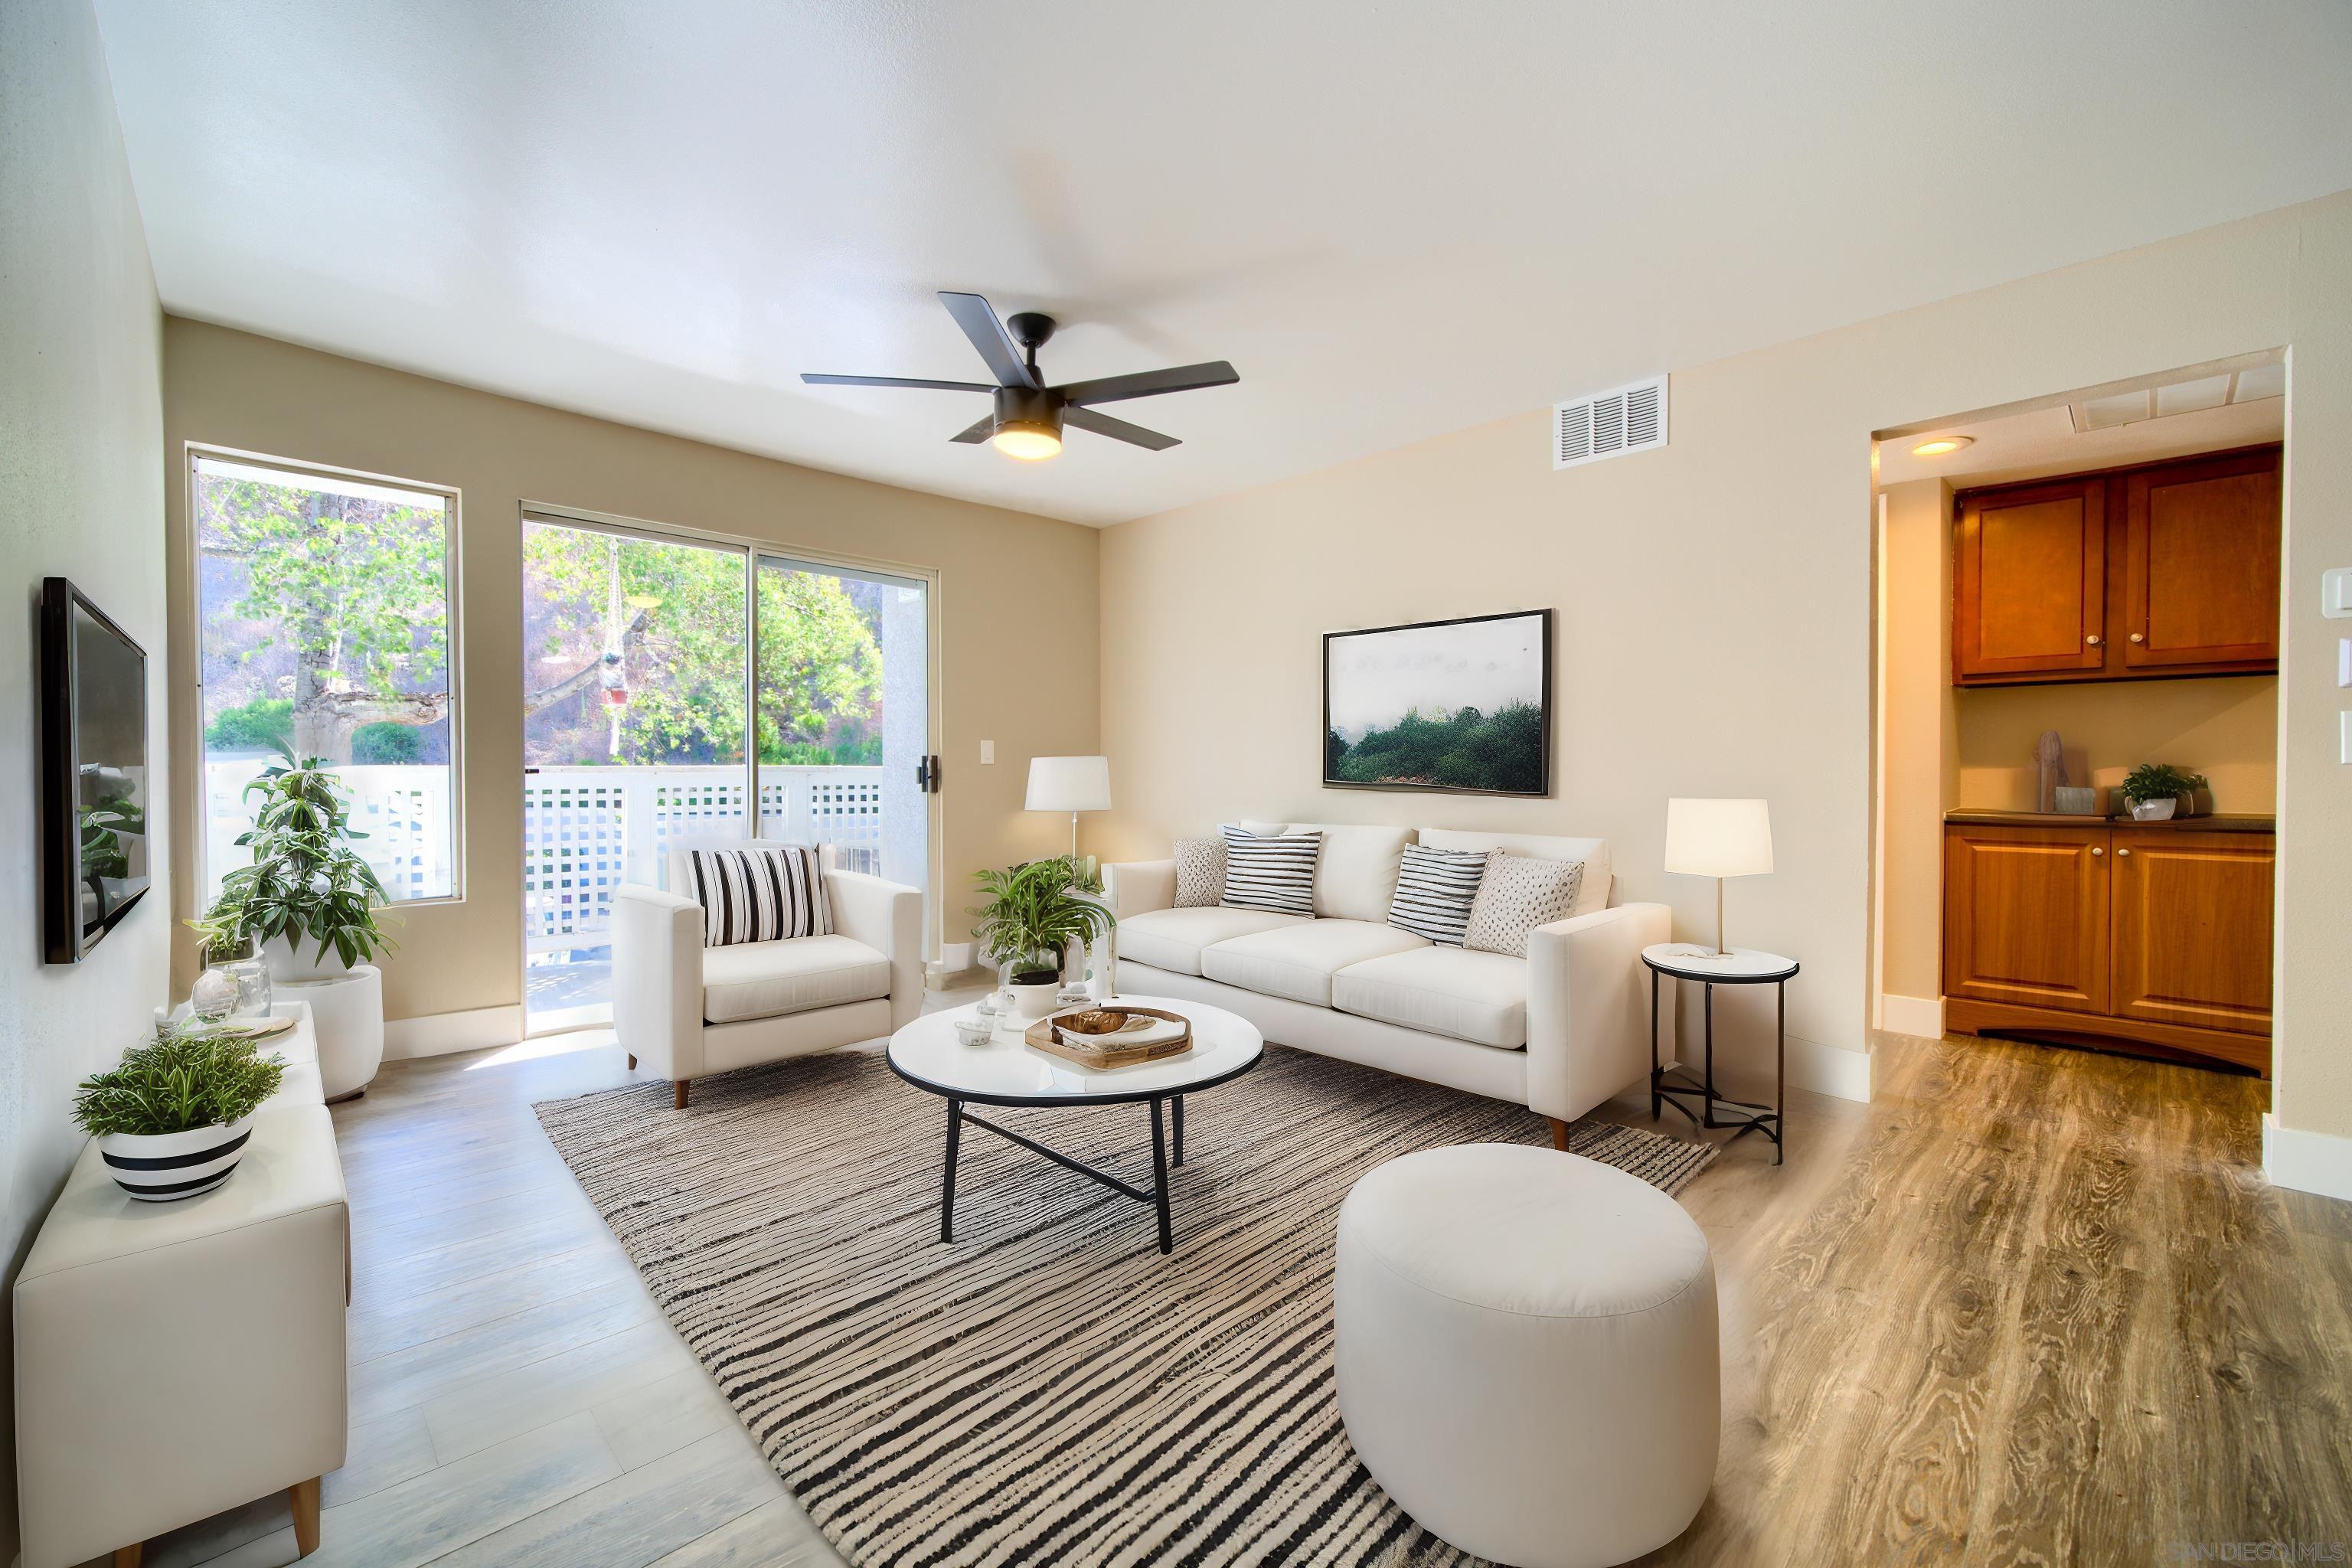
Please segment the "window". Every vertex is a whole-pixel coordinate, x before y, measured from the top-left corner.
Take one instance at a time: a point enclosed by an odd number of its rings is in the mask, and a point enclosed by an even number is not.
[[[226,873],[248,859],[234,841],[251,824],[243,787],[270,763],[280,743],[334,766],[348,791],[355,845],[395,901],[457,896],[457,782],[450,568],[457,515],[453,493],[254,460],[200,454],[192,456],[190,493],[196,536],[204,749],[204,876],[208,903]]]

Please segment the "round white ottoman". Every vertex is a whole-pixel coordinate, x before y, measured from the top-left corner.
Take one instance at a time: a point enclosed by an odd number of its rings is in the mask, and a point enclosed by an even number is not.
[[[1455,1547],[1518,1568],[1580,1568],[1622,1563],[1670,1542],[1688,1525],[1709,1491],[1720,1420],[1717,1293],[1710,1253],[1699,1227],[1672,1198],[1622,1171],[1583,1158],[1524,1145],[1475,1144],[1420,1152],[1381,1164],[1355,1184],[1338,1218],[1335,1289],[1337,1398],[1346,1431],[1370,1474],[1417,1522]]]

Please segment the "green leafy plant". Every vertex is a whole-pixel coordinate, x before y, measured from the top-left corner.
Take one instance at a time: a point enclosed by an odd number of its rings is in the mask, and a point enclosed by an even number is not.
[[[366,837],[350,830],[337,776],[317,758],[301,759],[281,746],[279,763],[247,784],[246,795],[261,796],[253,828],[235,841],[252,849],[253,863],[226,874],[219,904],[235,910],[237,932],[261,943],[282,936],[298,950],[305,937],[318,942],[320,961],[332,949],[347,966],[361,963],[394,945],[377,923],[376,912],[389,898],[373,869],[349,847],[347,841]]]
[[[388,721],[361,726],[352,733],[352,760],[355,764],[397,765],[416,763],[422,760],[425,747],[422,732],[415,727]]]
[[[79,809],[79,844],[83,879],[124,878],[130,874],[128,850],[121,841],[123,835],[135,837],[145,833],[143,811],[129,795],[113,795]]]
[[[263,697],[222,709],[206,726],[205,738],[207,745],[226,750],[274,748],[287,743],[293,722],[293,700]]]
[[[216,901],[205,915],[183,922],[199,937],[199,963],[208,965],[250,957],[254,951],[254,939],[244,931],[241,910],[225,900]]]
[[[973,917],[972,936],[992,963],[1016,965],[1013,978],[1017,984],[1035,984],[1060,976],[1065,951],[1074,942],[1089,943],[1114,927],[1115,920],[1107,905],[1084,895],[1099,890],[1099,884],[1076,857],[1060,857],[975,874],[987,902],[965,911]]]
[[[153,1043],[131,1048],[115,1068],[93,1075],[78,1087],[73,1108],[74,1120],[89,1134],[159,1135],[233,1123],[252,1112],[279,1089],[286,1065],[276,1055],[261,1056],[257,1042],[238,1030],[183,1024],[171,1028]]]
[[[2126,801],[2136,804],[2192,794],[2197,789],[2207,787],[2209,782],[2203,775],[2186,773],[2168,764],[2142,763],[2128,773],[2120,786],[2120,793]]]

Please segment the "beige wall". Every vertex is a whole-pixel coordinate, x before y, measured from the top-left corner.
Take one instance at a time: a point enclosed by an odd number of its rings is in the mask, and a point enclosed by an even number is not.
[[[1863,1047],[1868,1001],[1873,597],[1871,433],[2240,353],[2289,344],[2287,600],[2279,791],[2283,841],[2276,1105],[2287,1126],[2352,1134],[2352,1053],[2341,1046],[2352,990],[2340,934],[2352,921],[2352,773],[2335,763],[2335,634],[2314,612],[2319,571],[2352,561],[2352,193],[1715,363],[1675,369],[1668,449],[1553,473],[1541,410],[1276,485],[1117,527],[1103,542],[1104,735],[1123,794],[1102,839],[1125,854],[1163,853],[1171,837],[1231,816],[1485,825],[1608,835],[1631,897],[1670,900],[1685,933],[1706,929],[1712,890],[1657,870],[1668,795],[1760,794],[1772,801],[1778,873],[1730,886],[1733,940],[1799,956],[1806,971],[1790,991],[1791,1033],[1834,1047]],[[1318,632],[1546,604],[1561,611],[1555,795],[1535,803],[1318,790]]]
[[[1896,995],[1932,1000],[1940,994],[1942,815],[1960,799],[1957,715],[1949,671],[1950,487],[1939,479],[1885,486],[1880,573],[1883,601],[1883,810],[1881,876],[1885,889],[1881,955],[1883,990]]]
[[[526,500],[757,540],[814,552],[937,568],[940,626],[946,940],[962,941],[972,871],[1055,849],[1067,821],[1023,812],[1027,757],[1097,750],[1097,653],[1095,642],[1097,534],[1088,528],[836,476],[507,399],[214,326],[173,318],[166,323],[164,423],[173,545],[173,732],[184,755],[197,735],[184,487],[185,443],[215,445],[456,487],[461,491],[462,687],[466,816],[463,902],[407,910],[385,972],[387,1016],[400,1018],[517,1005],[520,999],[520,510]],[[190,848],[179,857],[184,914],[195,885]],[[181,844],[192,846],[194,795],[183,796]],[[995,742],[997,763],[979,764],[982,739]]]
[[[2027,811],[2035,807],[2036,776],[2030,756],[2042,731],[2054,729],[2061,734],[2070,782],[2107,786],[2109,809],[2119,808],[2112,791],[2130,768],[2143,762],[2167,762],[2210,778],[2212,811],[2259,814],[2273,812],[2277,798],[2277,679],[2270,676],[1974,689],[1957,692],[1960,805]]]
[[[167,799],[172,781],[163,741],[165,590],[163,564],[162,321],[98,37],[88,0],[13,0],[0,7],[0,561],[7,597],[6,675],[0,686],[0,796],[10,803],[0,843],[0,1390],[13,1385],[7,1305],[26,1251],[85,1140],[68,1116],[74,1084],[113,1062],[151,1028],[151,1009],[164,1000],[172,918],[168,861],[157,844],[152,893],[78,966],[41,963],[35,836],[37,604],[42,577],[68,576],[149,651],[151,800]],[[13,1415],[0,1403],[0,1563],[12,1559],[17,1543]],[[169,839],[160,810],[154,830]]]

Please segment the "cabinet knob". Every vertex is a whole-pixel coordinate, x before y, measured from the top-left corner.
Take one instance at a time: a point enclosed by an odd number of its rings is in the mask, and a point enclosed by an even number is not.
[[[2086,645],[2094,647],[2103,646],[2103,639],[2098,634],[2091,634],[2086,636],[2085,640]]]
[[[2127,847],[2118,847],[2116,852],[2119,857],[2127,857],[2131,855],[2132,851]]]
[[[2090,848],[2090,854],[2095,858],[2104,857],[2105,853],[2105,848],[2095,846]]]
[[[2133,643],[2137,644],[2144,643],[2146,639],[2144,634],[2137,632],[2129,633],[2129,640]]]

